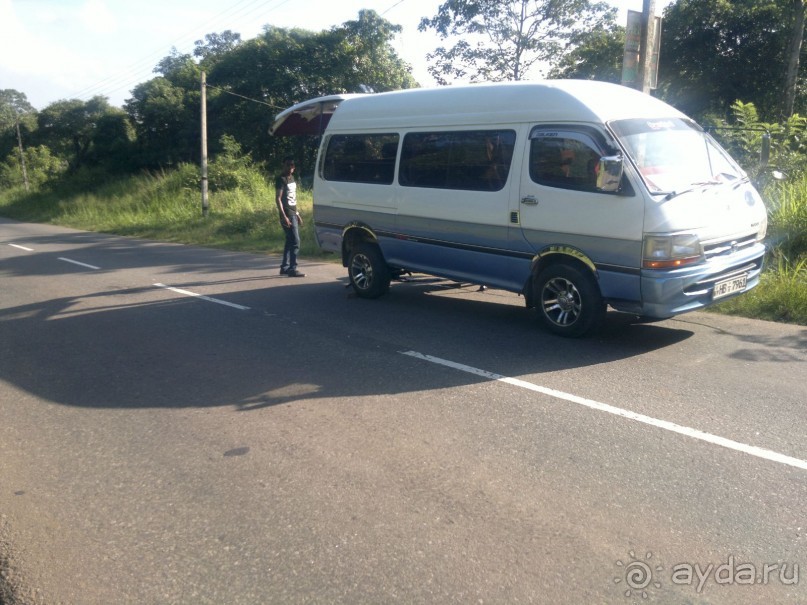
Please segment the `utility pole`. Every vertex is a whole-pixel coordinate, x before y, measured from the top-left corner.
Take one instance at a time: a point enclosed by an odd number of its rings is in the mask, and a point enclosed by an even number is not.
[[[207,217],[209,208],[208,199],[208,163],[207,140],[206,94],[206,74],[202,70],[201,77],[201,187],[202,209],[203,217]]]
[[[654,73],[654,68],[652,61],[655,45],[656,21],[655,0],[643,0],[643,5],[639,70],[638,89],[645,93],[649,93],[652,87],[652,81]]]
[[[20,157],[22,173],[26,192],[30,190],[26,167],[25,159],[21,136],[19,121],[19,112],[15,110],[15,122],[18,146]]]
[[[791,35],[786,56],[787,69],[786,69],[784,97],[782,107],[782,118],[785,120],[793,116],[801,51],[805,27],[805,14],[807,7],[804,0],[792,0],[791,4],[794,12],[793,22],[791,26]]]

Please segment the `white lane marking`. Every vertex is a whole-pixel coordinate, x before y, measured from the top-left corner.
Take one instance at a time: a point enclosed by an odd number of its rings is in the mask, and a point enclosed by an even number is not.
[[[773,451],[735,441],[708,433],[613,406],[534,384],[529,382],[497,374],[462,364],[412,351],[400,351],[405,355],[479,376],[491,380],[498,381],[584,406],[596,410],[605,412],[706,442],[770,461],[802,469],[807,471],[807,461],[792,457]]]
[[[100,267],[84,263],[67,258],[59,257],[58,260],[70,263],[83,267],[99,271]]]
[[[154,286],[162,288],[181,294],[202,299],[207,301],[241,310],[250,310],[249,307],[244,306],[218,299],[205,296],[200,294],[185,290],[168,286],[161,283],[155,283]]]
[[[8,245],[22,250],[31,252],[34,251],[33,249],[23,246],[15,244],[9,243]]]

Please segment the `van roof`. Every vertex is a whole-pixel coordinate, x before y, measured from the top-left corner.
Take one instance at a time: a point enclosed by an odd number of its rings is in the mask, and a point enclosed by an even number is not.
[[[686,117],[669,105],[648,95],[627,87],[603,82],[583,80],[548,80],[537,82],[491,83],[403,90],[385,93],[346,96],[333,114],[328,127],[329,132],[359,129],[387,129],[395,127],[414,127],[431,125],[452,126],[475,124],[544,121],[605,122],[616,119],[633,118]]]

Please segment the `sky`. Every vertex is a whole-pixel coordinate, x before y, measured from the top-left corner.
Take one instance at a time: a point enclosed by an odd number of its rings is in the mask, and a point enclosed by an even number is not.
[[[417,26],[421,18],[434,16],[443,0],[0,0],[0,89],[13,89],[25,93],[30,103],[39,110],[60,99],[88,99],[96,95],[106,96],[112,105],[121,106],[135,86],[154,77],[153,68],[175,48],[182,53],[192,53],[195,41],[210,33],[231,30],[240,34],[243,41],[258,36],[265,24],[318,31],[356,19],[361,9],[372,9],[391,22],[404,27],[393,43],[399,56],[412,66],[415,79],[424,87],[436,84],[427,71],[426,55],[440,44],[435,34],[418,32]],[[642,0],[607,0],[620,10],[619,22],[624,23],[627,10],[642,11]],[[657,13],[670,1],[656,0]]]

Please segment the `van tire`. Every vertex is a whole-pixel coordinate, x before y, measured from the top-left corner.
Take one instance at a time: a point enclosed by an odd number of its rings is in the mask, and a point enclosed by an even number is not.
[[[348,272],[351,286],[359,297],[371,299],[380,297],[388,291],[390,285],[391,277],[389,269],[385,262],[380,250],[376,245],[368,243],[360,243],[350,251],[348,258]]]
[[[603,301],[596,281],[590,273],[567,264],[557,263],[549,266],[542,270],[534,281],[533,299],[540,321],[547,330],[559,335],[569,337],[580,337],[596,328],[605,317],[606,306]]]

